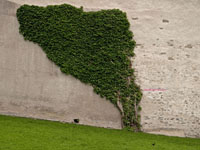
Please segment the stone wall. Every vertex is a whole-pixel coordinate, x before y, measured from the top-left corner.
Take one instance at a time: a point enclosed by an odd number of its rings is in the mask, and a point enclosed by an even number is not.
[[[25,4],[23,3],[45,6],[51,4],[58,4],[67,3],[78,7],[83,6],[86,11],[94,11],[102,9],[109,9],[118,8],[126,12],[131,25],[131,29],[134,33],[137,46],[135,50],[136,56],[134,59],[134,67],[136,70],[137,83],[142,87],[144,96],[141,103],[142,109],[141,116],[142,130],[146,132],[160,134],[179,136],[200,137],[200,48],[200,1],[198,0],[144,0],[128,0],[124,1],[120,0],[103,0],[99,1],[95,0],[89,0],[85,1],[81,0],[20,0],[9,0],[19,4]],[[18,51],[10,55],[2,51],[2,45],[0,52],[5,54],[0,57],[0,67],[3,63],[7,71],[4,75],[7,78],[0,78],[1,86],[0,93],[11,93],[16,89],[16,94],[13,95],[12,102],[23,93],[25,95],[28,86],[33,96],[38,95],[30,89],[37,88],[43,82],[48,85],[50,80],[42,81],[49,77],[48,75],[40,72],[41,66],[47,70],[54,70],[50,73],[57,79],[50,85],[43,87],[43,92],[51,87],[47,95],[51,94],[56,88],[51,86],[55,85],[61,89],[70,82],[74,85],[72,82],[76,81],[78,85],[82,84],[70,77],[63,76],[56,67],[47,60],[44,54],[36,45],[23,41],[21,36],[20,42],[16,40],[16,36],[12,37],[13,32],[19,37],[17,27],[13,30],[13,26],[18,26],[15,16],[14,18],[15,6],[12,13],[6,10],[5,12],[10,13],[10,17],[4,17],[4,22],[7,21],[6,26],[4,23],[4,28],[0,27],[0,33],[5,32],[6,28],[10,35],[9,39],[13,39],[12,45],[16,45],[14,48],[21,46],[25,48],[23,52],[19,47],[19,51],[22,51],[17,64],[14,58]],[[29,69],[30,76],[34,76],[34,80],[28,79],[31,77],[24,77],[20,80],[14,73],[10,71],[14,68],[13,64],[15,64],[15,68],[21,69],[20,73],[26,75],[26,69]],[[64,98],[63,92],[59,91],[52,99]],[[15,84],[19,82],[25,83],[22,89],[19,91]],[[119,114],[114,108],[109,112],[113,111],[112,115],[117,113],[116,118],[118,118],[117,127],[119,127]],[[38,103],[43,103],[41,97],[37,97]],[[3,100],[1,97],[0,103],[6,103],[8,99]],[[74,107],[70,109],[70,106],[68,112],[74,111]],[[1,37],[0,44],[5,43]],[[10,42],[6,47],[12,47]],[[28,51],[31,44],[33,48]],[[57,72],[58,77],[55,77],[55,72]],[[38,63],[43,59],[44,63]],[[69,93],[64,94],[67,98]],[[91,104],[87,103],[87,105],[94,106]],[[5,59],[8,59],[5,65]],[[0,106],[1,111],[3,106]],[[62,84],[64,80],[66,83]],[[15,86],[17,88],[10,88]],[[91,95],[93,95],[91,88]],[[100,101],[103,103],[107,101]],[[31,71],[35,69],[35,72]],[[78,93],[76,91],[74,95]],[[75,102],[70,100],[70,102]]]

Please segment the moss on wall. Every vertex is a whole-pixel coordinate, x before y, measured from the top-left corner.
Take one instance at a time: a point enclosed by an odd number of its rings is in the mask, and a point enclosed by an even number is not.
[[[135,83],[134,71],[132,67],[130,58],[134,56],[133,50],[135,46],[135,41],[132,39],[133,35],[129,28],[130,25],[128,21],[125,13],[117,9],[107,10],[103,10],[96,12],[84,12],[82,8],[77,8],[66,4],[61,5],[43,7],[24,5],[17,10],[17,17],[20,24],[20,32],[24,37],[25,39],[33,42],[39,44],[47,55],[47,57],[60,67],[61,71],[66,74],[70,74],[84,83],[91,85],[96,93],[100,95],[101,97],[111,101],[120,111],[122,115],[123,123],[126,127],[132,127],[135,129],[140,129],[140,117],[138,112],[140,111],[139,103],[141,99],[142,95],[140,88]],[[121,102],[123,109],[119,107]]]

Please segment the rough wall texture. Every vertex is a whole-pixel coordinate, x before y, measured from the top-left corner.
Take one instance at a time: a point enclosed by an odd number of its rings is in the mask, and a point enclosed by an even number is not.
[[[45,6],[51,4],[59,4],[66,3],[74,5],[78,7],[82,6],[89,11],[93,10],[119,8],[127,13],[135,39],[138,44],[135,50],[136,56],[134,60],[134,66],[136,69],[137,83],[142,86],[144,96],[141,104],[143,109],[141,114],[142,118],[141,122],[143,131],[153,133],[179,136],[200,137],[200,51],[200,0],[139,0],[128,0],[124,1],[120,0],[103,0],[99,1],[93,0],[34,0],[9,0],[21,4],[32,4]],[[0,103],[0,111],[5,113],[8,108],[12,106],[11,110],[6,112],[12,112],[13,108],[20,108],[21,112],[27,111],[29,103],[33,101],[36,107],[29,111],[29,115],[36,114],[37,110],[45,112],[46,108],[42,109],[37,107],[37,105],[48,107],[55,99],[64,103],[67,98],[71,104],[58,109],[65,110],[71,113],[79,107],[75,105],[76,101],[70,99],[77,96],[83,90],[88,92],[87,87],[91,96],[96,97],[90,88],[69,77],[64,77],[54,65],[47,61],[42,51],[37,46],[30,43],[24,42],[17,32],[18,25],[15,16],[16,5],[11,3],[10,9],[3,12],[0,8],[1,18],[5,23],[0,26],[0,33],[4,33],[4,37],[0,36],[1,49],[0,62],[1,69],[0,76],[0,92],[1,96]],[[112,127],[120,127],[119,114],[115,108],[111,110],[112,106],[106,101],[99,100],[99,98],[95,98],[95,101],[87,101],[87,96],[83,94],[81,104],[93,113],[89,105],[100,111],[110,109],[110,113],[104,118],[103,115],[99,115],[101,119],[105,121],[105,126],[107,125],[106,118],[110,117],[112,110],[113,125]],[[69,96],[70,92],[62,93],[68,90],[74,92],[74,96]],[[97,102],[102,103],[100,108],[96,106]],[[47,100],[44,95],[50,95],[51,98]],[[57,94],[51,93],[57,88]],[[72,85],[77,90],[73,91]],[[2,0],[1,0],[0,7],[2,7]],[[9,39],[11,42],[4,42]],[[16,99],[20,102],[16,104]],[[102,108],[103,105],[108,108]],[[60,115],[64,113],[61,110]],[[5,39],[8,34],[10,36]],[[73,117],[77,115],[75,112]],[[58,106],[58,103],[53,104]],[[56,117],[51,115],[52,118]],[[23,86],[18,85],[23,84]]]

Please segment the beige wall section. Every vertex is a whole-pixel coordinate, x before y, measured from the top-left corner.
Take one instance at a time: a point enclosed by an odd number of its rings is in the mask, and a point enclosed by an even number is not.
[[[0,77],[0,113],[5,114],[29,117],[62,121],[73,122],[73,119],[80,119],[80,124],[92,125],[95,126],[121,129],[121,119],[120,114],[116,107],[108,101],[101,98],[93,92],[93,88],[84,84],[72,77],[64,75],[46,56],[46,55],[39,46],[30,42],[24,40],[20,34],[18,29],[19,25],[15,15],[16,9],[20,6],[13,3],[2,0],[0,2]]]
[[[78,7],[83,6],[87,10],[94,10],[118,8],[126,12],[131,24],[131,29],[135,35],[135,39],[138,45],[135,50],[136,56],[134,60],[134,66],[136,70],[137,81],[142,89],[156,89],[161,88],[166,90],[164,91],[143,91],[144,96],[141,104],[143,109],[141,114],[142,118],[141,122],[143,131],[148,132],[169,135],[196,137],[200,137],[200,54],[200,0],[75,0],[9,0],[23,5],[24,3],[38,5],[43,5],[68,3]],[[43,53],[38,50],[38,57],[20,57],[28,60],[24,62],[30,63],[33,61],[27,61],[30,59],[38,59],[42,56],[46,59]],[[33,54],[33,50],[24,52]],[[4,88],[9,85],[6,81]],[[10,84],[14,84],[15,81],[10,81]],[[7,66],[9,66],[11,62],[7,62]],[[16,80],[18,78],[11,78],[12,80]],[[40,69],[36,64],[35,67]],[[13,89],[5,90],[8,91]]]

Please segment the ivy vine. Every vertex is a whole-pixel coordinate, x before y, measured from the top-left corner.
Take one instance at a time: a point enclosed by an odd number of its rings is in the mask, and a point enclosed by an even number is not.
[[[140,119],[139,112],[141,108],[139,105],[142,95],[140,88],[135,83],[134,68],[133,70],[130,58],[134,56],[134,52],[133,51],[136,43],[133,39],[133,34],[129,29],[130,25],[127,19],[126,13],[123,12],[117,9],[107,10],[103,10],[96,12],[84,12],[82,6],[80,9],[67,4],[63,4],[61,5],[50,6],[44,7],[24,5],[17,10],[17,17],[20,25],[19,32],[23,35],[25,40],[31,41],[40,45],[47,56],[51,60],[57,65],[59,66],[62,72],[68,75],[70,74],[84,83],[91,85],[96,93],[100,95],[101,97],[111,101],[119,110],[122,116],[122,121],[124,126],[133,128],[137,130],[140,129]]]

